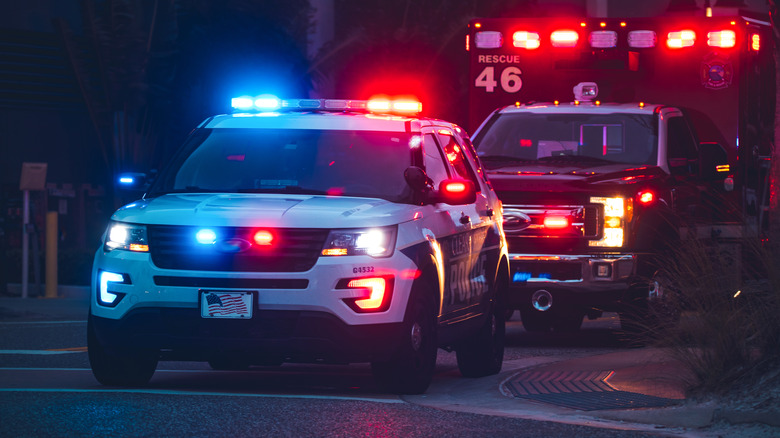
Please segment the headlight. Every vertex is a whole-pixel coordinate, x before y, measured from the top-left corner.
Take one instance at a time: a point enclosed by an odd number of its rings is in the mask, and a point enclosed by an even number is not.
[[[386,227],[384,228],[337,230],[331,231],[326,241],[322,251],[322,256],[363,255],[368,255],[374,257],[387,257],[393,254],[396,237],[396,227]]]
[[[613,198],[599,197],[591,197],[590,202],[595,203],[599,203],[604,205],[604,228],[603,239],[596,241],[590,241],[589,245],[593,247],[619,247],[624,245],[624,224],[627,219],[626,209],[631,204],[624,202],[624,198],[618,197]]]
[[[115,222],[109,224],[106,236],[104,250],[109,251],[117,249],[139,252],[148,252],[149,248],[146,230],[145,226]]]

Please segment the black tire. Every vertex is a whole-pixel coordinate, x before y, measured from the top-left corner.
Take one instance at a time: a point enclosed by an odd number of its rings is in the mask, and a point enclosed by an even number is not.
[[[535,309],[529,304],[521,307],[520,311],[522,324],[526,331],[531,332],[549,332],[553,325],[553,315],[549,312],[542,312]]]
[[[387,361],[379,362],[371,362],[372,372],[376,382],[384,391],[399,394],[420,394],[426,391],[432,380],[435,369],[438,348],[437,341],[437,306],[433,299],[432,290],[413,290],[411,298],[403,324],[403,337],[401,345],[393,358]]]
[[[100,343],[94,331],[94,326],[91,315],[88,320],[88,355],[91,368],[94,376],[102,385],[109,386],[137,387],[146,385],[154,374],[158,361],[159,352],[154,350],[125,349],[121,350],[107,350]]]
[[[463,377],[480,377],[497,374],[501,369],[503,362],[506,330],[505,323],[505,310],[494,299],[490,306],[490,310],[485,322],[478,332],[458,346],[456,353],[458,367]]]

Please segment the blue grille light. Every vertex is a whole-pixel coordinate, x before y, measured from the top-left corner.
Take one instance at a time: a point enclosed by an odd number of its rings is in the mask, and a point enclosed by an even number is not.
[[[200,229],[196,234],[196,239],[198,243],[206,245],[213,244],[216,242],[216,234],[213,230],[209,229]]]

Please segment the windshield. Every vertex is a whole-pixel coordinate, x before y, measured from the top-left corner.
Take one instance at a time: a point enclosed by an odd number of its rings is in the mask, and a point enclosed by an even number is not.
[[[494,168],[501,163],[509,164],[513,162],[533,161],[552,162],[557,161],[591,163],[598,162],[605,163],[656,164],[657,138],[652,116],[637,114],[544,114],[517,113],[500,115],[473,140],[479,154],[486,166]]]
[[[364,131],[218,128],[220,129],[201,129],[196,132],[150,190],[149,197],[174,192],[205,192],[315,194],[339,196],[360,196],[381,198],[400,203],[409,196],[410,190],[404,178],[404,170],[411,165],[410,143],[411,135],[405,133]]]

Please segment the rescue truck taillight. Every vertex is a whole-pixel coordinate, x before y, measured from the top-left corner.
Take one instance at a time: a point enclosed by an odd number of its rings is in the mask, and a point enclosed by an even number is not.
[[[756,34],[752,34],[754,35],[751,35],[751,44],[750,48],[754,51],[759,51],[760,47],[760,35]]]
[[[579,35],[576,31],[570,30],[557,30],[552,33],[550,37],[552,46],[561,48],[570,47],[576,47],[579,39]]]

